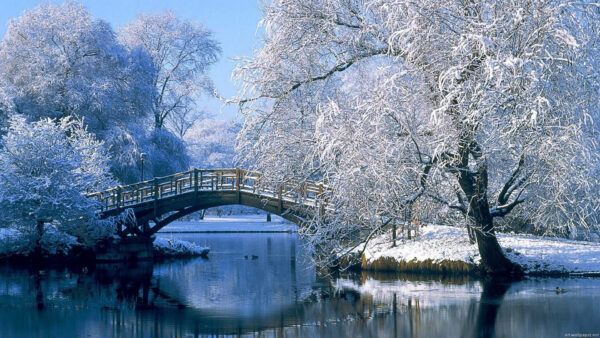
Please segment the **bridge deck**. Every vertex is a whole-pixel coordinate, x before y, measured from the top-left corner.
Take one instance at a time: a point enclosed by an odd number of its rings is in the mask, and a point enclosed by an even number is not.
[[[217,195],[224,200],[222,204],[244,204],[265,209],[280,214],[292,207],[298,207],[323,208],[325,204],[324,197],[324,192],[328,189],[318,182],[306,181],[290,182],[275,186],[267,186],[261,182],[262,175],[257,172],[234,168],[232,169],[196,169],[168,176],[124,186],[119,186],[109,190],[88,195],[100,201],[100,210],[103,215],[114,215],[126,208],[132,208],[137,213],[147,213],[153,208],[153,217],[173,211],[180,211],[191,206],[195,200],[207,199]],[[263,201],[264,207],[256,201]],[[231,196],[237,196],[233,200]],[[270,206],[266,207],[270,201]]]

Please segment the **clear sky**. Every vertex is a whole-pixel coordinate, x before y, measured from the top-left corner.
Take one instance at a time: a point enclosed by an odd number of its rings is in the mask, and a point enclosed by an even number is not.
[[[210,74],[221,96],[228,98],[236,94],[237,90],[230,78],[234,65],[232,58],[251,55],[253,48],[259,46],[256,27],[261,17],[258,0],[83,0],[82,3],[86,5],[93,17],[102,19],[110,23],[115,30],[132,20],[140,13],[173,10],[178,17],[193,20],[203,24],[214,33],[214,37],[220,42],[223,51],[220,61],[212,67]],[[0,0],[0,36],[4,36],[9,20],[22,14],[24,10],[30,9],[41,3],[60,3],[64,1],[8,0]],[[222,107],[219,100],[207,98],[200,106],[206,110],[213,113],[217,119],[234,119],[237,110],[234,106]]]

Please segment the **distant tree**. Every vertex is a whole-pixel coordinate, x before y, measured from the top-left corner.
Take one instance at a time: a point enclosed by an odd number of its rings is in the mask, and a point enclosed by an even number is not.
[[[83,120],[91,132],[102,133],[115,124],[121,124],[142,119],[150,113],[155,91],[152,81],[155,74],[152,62],[148,55],[139,49],[129,51],[119,44],[111,27],[105,21],[93,19],[83,5],[73,2],[66,2],[59,5],[40,5],[11,21],[0,45],[0,101],[8,108],[32,120],[73,116]]]
[[[106,147],[115,158],[111,163],[111,170],[119,180],[126,181],[127,177],[122,175],[139,165],[137,144],[149,133],[136,125],[147,125],[156,91],[153,81],[156,73],[151,57],[139,48],[129,50],[118,42],[111,27],[105,21],[93,19],[83,5],[73,2],[66,2],[60,5],[48,4],[38,6],[10,22],[5,36],[0,44],[0,127],[3,123],[2,117],[20,113],[30,121],[52,118],[56,120],[70,116],[81,119],[89,131],[106,142]],[[126,140],[130,144],[120,144]]]
[[[184,141],[169,131],[164,129],[152,130],[148,137],[144,146],[146,151],[149,155],[149,166],[154,176],[164,176],[183,171],[188,170],[190,165],[190,159]]]
[[[108,154],[101,141],[96,140],[85,128],[82,121],[68,117],[57,120],[47,118],[31,123],[26,122],[25,117],[13,116],[6,134],[0,140],[0,218],[0,224],[14,228],[30,237],[35,250],[40,251],[40,242],[45,232],[44,226],[50,226],[54,234],[57,232],[85,239],[86,235],[86,222],[93,219],[97,210],[96,201],[86,197],[86,193],[104,189],[113,183],[109,175]]]
[[[201,112],[196,106],[201,92],[210,93],[214,92],[213,85],[207,74],[208,68],[216,61],[221,51],[218,42],[212,38],[212,33],[202,26],[195,23],[178,19],[171,11],[158,14],[147,14],[141,15],[133,22],[124,27],[119,33],[120,40],[132,49],[141,48],[151,56],[155,67],[158,71],[153,78],[153,84],[159,93],[152,102],[155,129],[160,129],[168,125],[170,129],[182,136]]]
[[[240,135],[240,154],[273,182],[312,178],[323,179],[332,187],[324,217],[317,217],[302,230],[325,263],[330,263],[351,244],[363,244],[386,225],[411,220],[410,214],[414,211],[431,218],[441,215],[459,215],[473,231],[486,272],[509,273],[519,269],[505,257],[496,239],[494,219],[520,214],[538,226],[567,230],[588,229],[599,224],[600,158],[597,150],[600,82],[599,48],[600,14],[596,1],[433,1],[341,0],[304,2],[283,0],[265,3],[264,27],[266,31],[264,46],[255,57],[240,63],[235,74],[244,82],[244,92],[238,100],[247,119]]]
[[[184,139],[187,145],[191,159],[192,166],[199,168],[227,168],[235,166],[235,145],[237,134],[241,128],[240,124],[234,121],[205,119],[191,128],[189,132]]]
[[[190,165],[190,159],[185,142],[169,131],[165,129],[147,131],[144,127],[136,124],[131,124],[125,127],[116,126],[111,129],[105,142],[110,145],[113,156],[111,160],[111,171],[125,184],[135,183],[143,179],[147,180],[155,177],[166,176],[178,172],[188,170]],[[142,164],[144,168],[144,176],[142,179]],[[144,163],[140,160],[144,153]]]

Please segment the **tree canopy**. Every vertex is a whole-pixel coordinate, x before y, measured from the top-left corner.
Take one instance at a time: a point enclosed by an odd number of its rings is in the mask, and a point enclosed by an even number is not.
[[[102,142],[95,139],[93,135],[86,130],[81,120],[77,120],[67,117],[55,121],[47,118],[31,123],[26,122],[24,117],[16,116],[10,119],[8,131],[0,141],[0,187],[0,223],[4,227],[12,227],[26,234],[35,242],[39,242],[44,232],[39,226],[40,222],[50,224],[56,231],[76,237],[85,237],[85,223],[95,218],[96,201],[87,197],[87,193],[104,189],[113,184],[109,170],[107,152]]]
[[[35,120],[47,117],[54,118],[73,116],[84,119],[91,131],[96,132],[104,131],[114,124],[122,125],[146,116],[150,113],[151,101],[156,92],[150,81],[156,72],[148,55],[138,50],[129,51],[118,42],[112,29],[106,22],[92,18],[84,6],[75,2],[66,2],[59,5],[40,5],[11,21],[0,45],[0,75],[3,79],[0,92],[1,98],[8,108]]]
[[[190,117],[197,116],[196,102],[200,90],[213,87],[206,73],[208,67],[215,61],[220,49],[208,30],[193,23],[179,20],[171,13],[143,15],[122,30],[118,36],[106,21],[93,18],[84,6],[76,2],[67,2],[60,4],[43,4],[25,12],[19,17],[12,20],[0,45],[0,127],[6,124],[11,115],[20,114],[33,121],[49,118],[58,120],[69,116],[82,121],[88,130],[105,142],[111,156],[110,169],[117,179],[127,184],[141,179],[142,154],[146,154],[146,178],[170,174],[188,169],[189,158],[181,137],[189,127]],[[159,130],[167,116],[173,116],[173,126],[167,130],[154,131],[156,117],[160,120]],[[151,44],[159,40],[159,47]]]
[[[154,116],[154,128],[159,129],[167,126],[182,137],[201,112],[197,105],[199,98],[203,92],[212,96],[214,89],[212,82],[207,75],[208,68],[216,62],[221,51],[219,43],[212,38],[212,33],[201,25],[175,17],[171,11],[158,14],[142,14],[137,19],[126,26],[119,33],[119,38],[123,43],[133,49],[140,48],[150,55],[157,71],[151,82],[157,90],[156,98],[152,102],[152,109]]]
[[[356,232],[371,234],[394,222],[411,220],[416,213],[430,221],[446,218],[463,219],[474,231],[485,268],[491,272],[511,271],[511,265],[502,254],[495,237],[495,223],[519,218],[553,234],[595,231],[599,218],[598,181],[600,166],[597,148],[600,82],[598,59],[600,13],[596,2],[540,1],[518,0],[509,1],[347,1],[333,0],[310,2],[275,1],[264,4],[265,46],[252,58],[241,61],[235,75],[245,86],[238,100],[246,119],[239,144],[246,161],[276,183],[293,179],[322,178],[332,187],[328,211],[303,231],[326,262],[345,250],[349,242],[356,242]],[[371,236],[361,236],[357,241],[363,243]]]

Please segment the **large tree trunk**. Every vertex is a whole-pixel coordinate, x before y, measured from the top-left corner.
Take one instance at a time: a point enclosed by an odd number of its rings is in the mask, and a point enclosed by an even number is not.
[[[160,112],[155,112],[155,129],[158,130],[163,128],[164,123],[164,119],[161,117]]]
[[[477,244],[481,259],[481,267],[484,274],[491,275],[520,275],[523,273],[521,267],[506,258],[497,240],[494,229],[493,221],[488,208],[487,213],[479,214],[475,217],[475,226],[474,230]],[[487,201],[485,203],[487,207]]]
[[[487,192],[488,184],[488,179],[487,166],[483,158],[476,173],[469,172],[468,170],[463,170],[459,177],[459,183],[469,202],[468,215],[473,221],[473,229],[475,233],[476,240],[480,255],[482,272],[487,275],[520,275],[523,273],[521,267],[506,258],[496,238],[493,221],[490,211]]]

